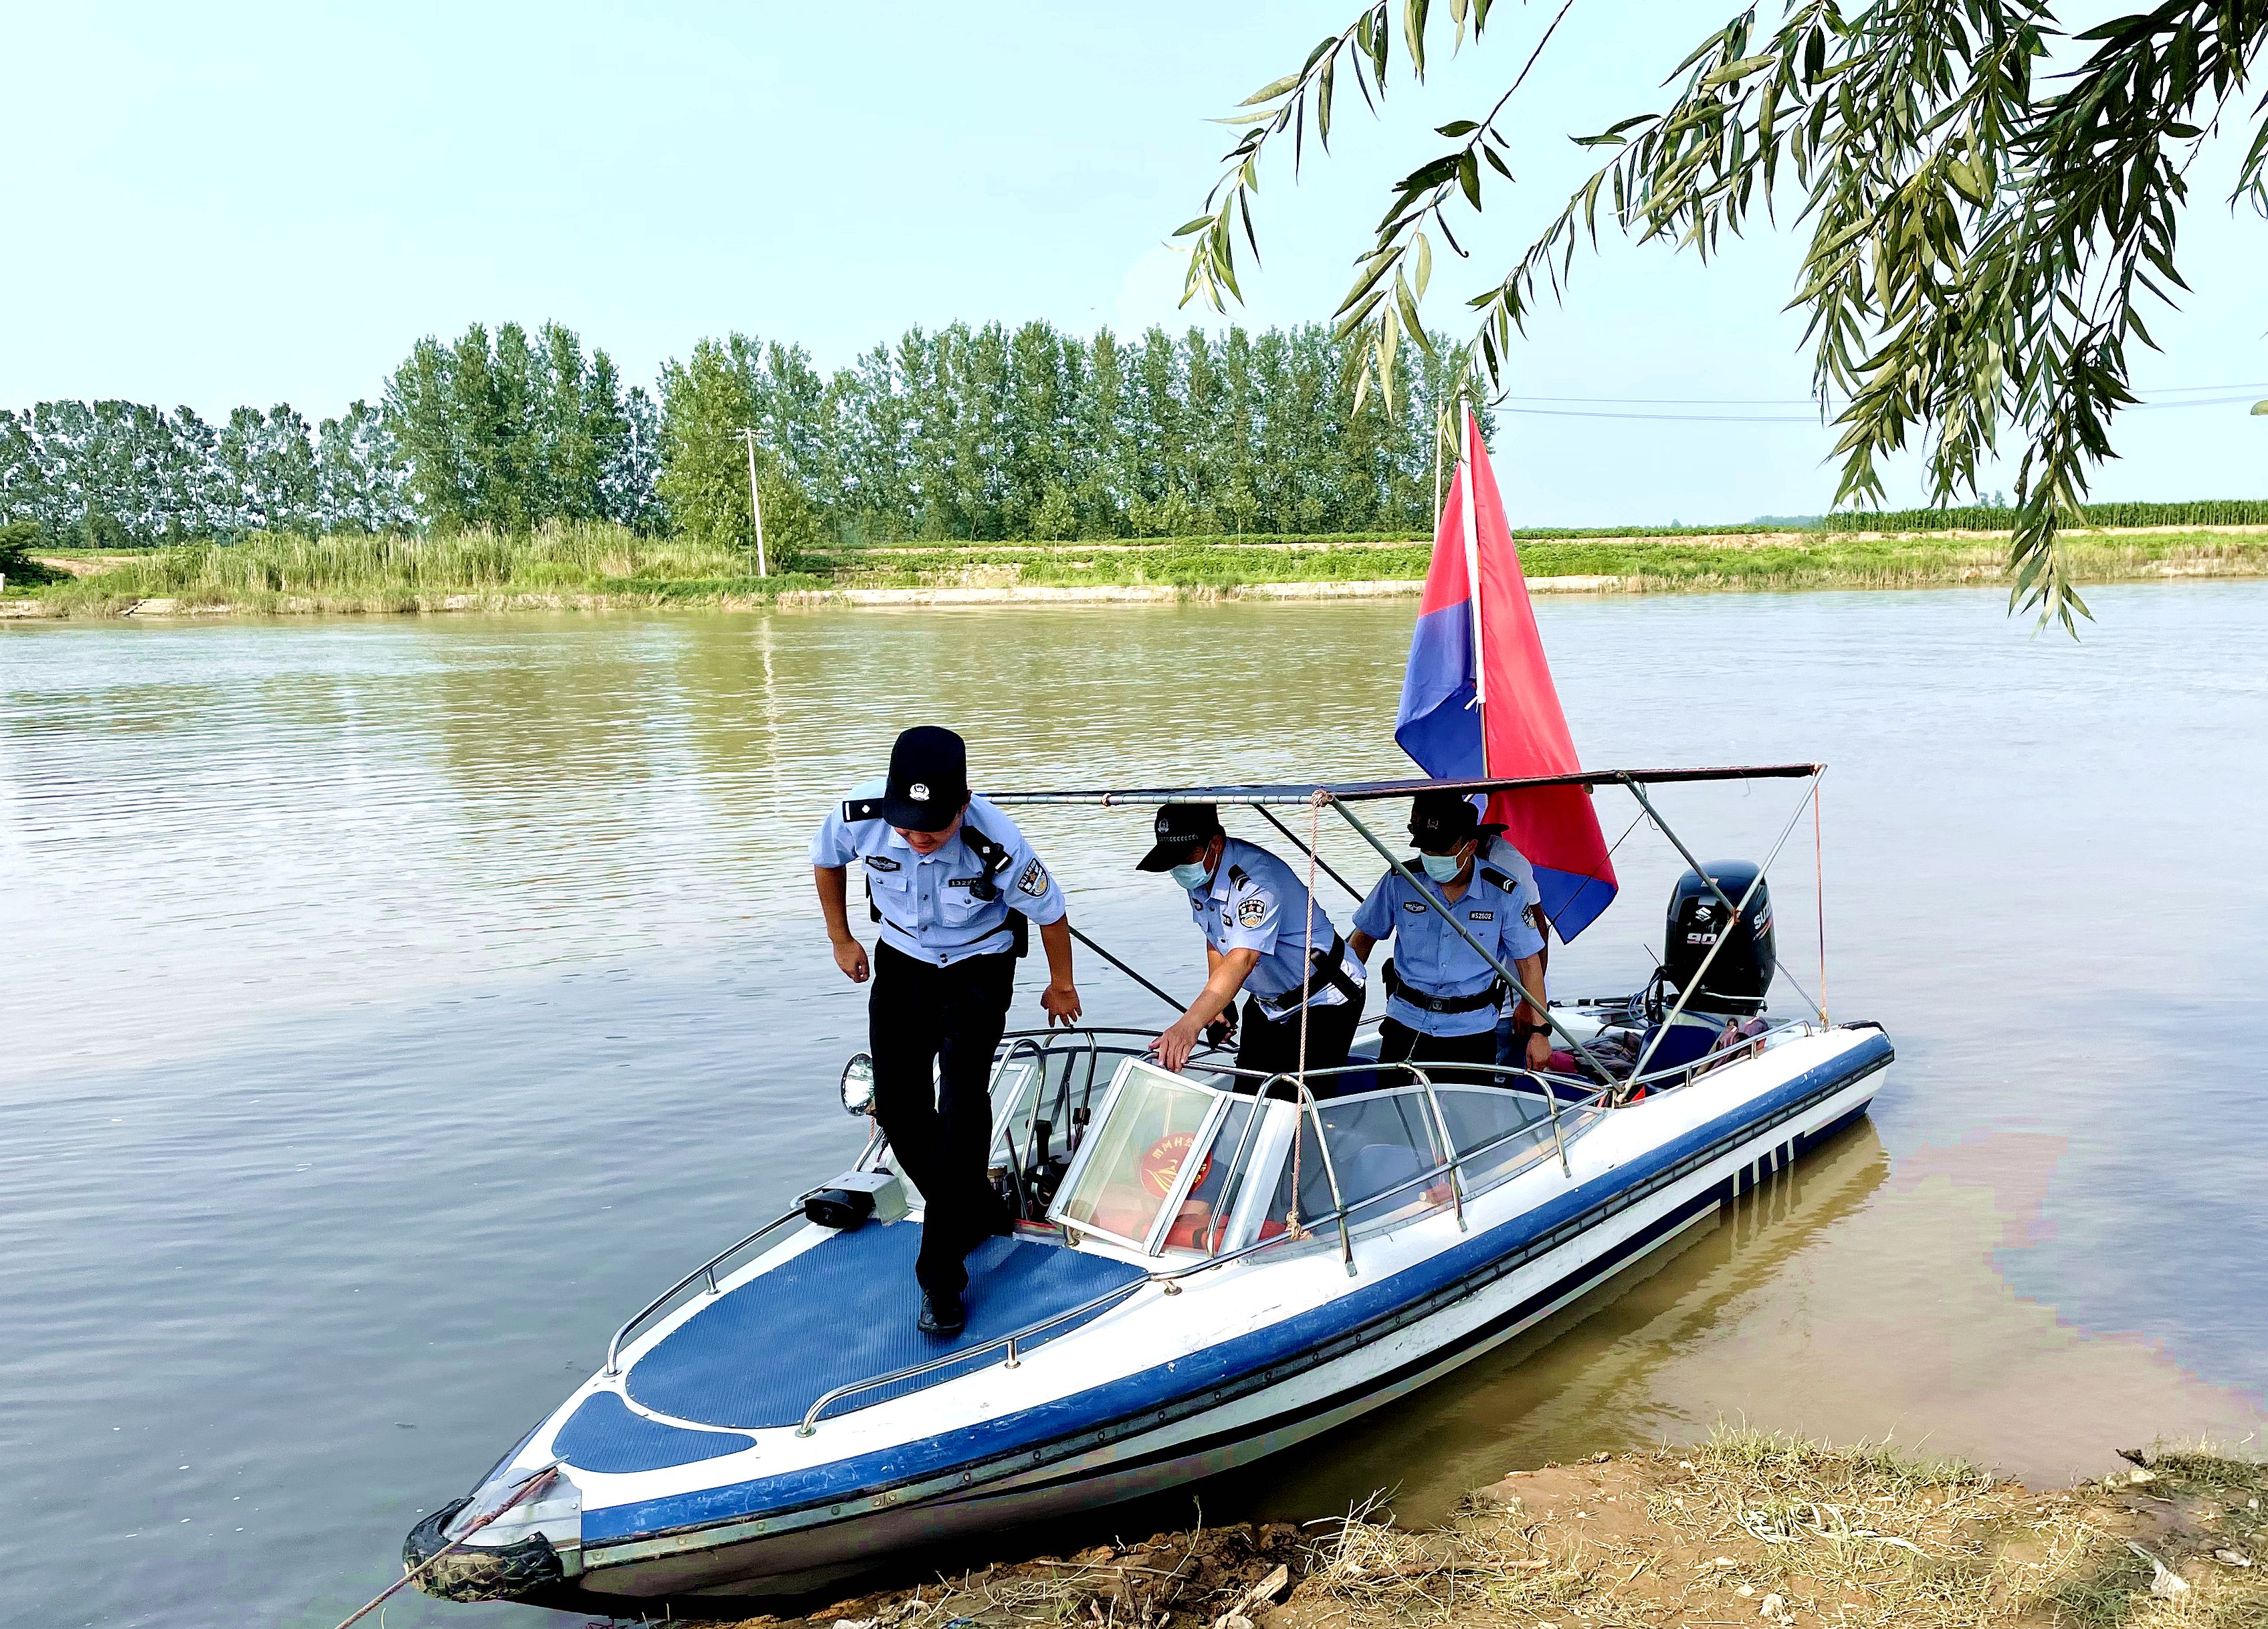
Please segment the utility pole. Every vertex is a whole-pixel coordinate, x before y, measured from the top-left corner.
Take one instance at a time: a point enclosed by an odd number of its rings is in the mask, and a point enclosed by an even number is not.
[[[755,454],[755,429],[745,428],[731,432],[744,442],[747,451],[749,488],[755,532],[755,545],[758,575],[760,578],[768,576]]]

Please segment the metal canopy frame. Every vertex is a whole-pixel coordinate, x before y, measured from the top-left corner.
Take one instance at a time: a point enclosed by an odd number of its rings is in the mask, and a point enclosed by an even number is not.
[[[1600,770],[1551,776],[1457,778],[1414,778],[1343,782],[1232,783],[1179,787],[989,792],[984,795],[992,804],[1070,804],[1103,807],[1143,806],[1181,802],[1305,806],[1322,801],[1343,803],[1403,798],[1430,791],[1478,793],[1562,786],[1599,786],[1683,783],[1757,779],[1799,779],[1818,775],[1825,766],[1815,763],[1785,763],[1773,765]]]
[[[1727,929],[1743,918],[1747,906],[1805,809],[1816,807],[1818,785],[1827,766],[1815,761],[1764,765],[1611,769],[1550,776],[1395,779],[1344,782],[1235,783],[1189,787],[1046,790],[987,794],[995,804],[1136,807],[1175,803],[1230,803],[1251,807],[1344,888],[1358,892],[1321,859],[1312,837],[1305,842],[1270,811],[1269,805],[1307,807],[1315,819],[1329,807],[1395,871],[1423,893],[1430,892],[1404,860],[1394,853],[1351,807],[1351,803],[1414,796],[1425,792],[1470,794],[1566,786],[1622,786],[1631,793],[1646,818],[1675,848],[1728,914]],[[1643,789],[1647,785],[1759,780],[1808,780],[1811,784],[1756,877],[1738,902],[1729,898],[1660,813]],[[1547,1001],[1530,1002],[1544,1013],[1548,1031],[1564,1041],[1602,1088],[1611,1089],[1614,1077],[1552,1011]],[[1510,987],[1524,997],[1533,996],[1514,972],[1482,945],[1452,912],[1444,919]],[[1546,1093],[1564,1170],[1568,1167],[1555,1093]],[[1727,931],[1712,944],[1698,970],[1704,975],[1730,935]],[[1681,1016],[1693,992],[1683,991],[1668,1023]],[[1646,1048],[1634,1077],[1652,1057],[1660,1036]]]

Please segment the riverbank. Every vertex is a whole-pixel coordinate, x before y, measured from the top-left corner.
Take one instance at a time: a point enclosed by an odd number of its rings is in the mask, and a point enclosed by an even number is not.
[[[733,1619],[738,1629],[996,1629],[1041,1624],[1114,1629],[1400,1629],[1429,1623],[1571,1629],[1575,1625],[1760,1625],[1762,1629],[1977,1629],[1998,1624],[2063,1625],[2076,1629],[2257,1629],[2268,1620],[2268,1466],[2193,1449],[2132,1453],[2137,1468],[2066,1489],[2038,1493],[1958,1463],[1920,1460],[1878,1445],[1834,1448],[1747,1433],[1721,1433],[1706,1444],[1516,1472],[1472,1494],[1446,1525],[1417,1532],[1396,1527],[1381,1499],[1339,1521],[1203,1529],[941,1576],[929,1585],[833,1602],[804,1618]]]
[[[758,578],[739,554],[680,539],[638,539],[614,528],[567,528],[514,539],[475,533],[446,538],[268,539],[107,555],[53,556],[70,578],[0,598],[0,617],[31,619],[585,610],[670,606],[815,608],[1347,598],[1416,594],[1431,558],[1425,541],[1384,539],[1203,539],[876,547],[799,556],[795,569]],[[1531,587],[1540,592],[1609,594],[2004,585],[2008,536],[1993,532],[1710,532],[1523,535],[1519,547]],[[2078,531],[2066,534],[2073,577],[2081,583],[2268,575],[2268,525]]]

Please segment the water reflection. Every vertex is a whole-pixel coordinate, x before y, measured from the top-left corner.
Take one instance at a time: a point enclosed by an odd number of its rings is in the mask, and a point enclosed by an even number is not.
[[[646,1295],[854,1150],[831,1087],[865,1016],[812,922],[804,843],[821,806],[878,767],[910,705],[969,734],[987,786],[1398,773],[1389,738],[1409,605],[1320,605],[0,629],[0,1295],[23,1335],[0,1359],[16,1511],[0,1552],[31,1612],[58,1622],[333,1622],[383,1581],[409,1514],[459,1490],[597,1358],[608,1332]],[[1593,759],[1638,763],[1825,758],[1830,1006],[1889,1024],[1901,1054],[1874,1119],[1677,1251],[1443,1384],[1205,1496],[1207,1510],[1320,1515],[1387,1485],[1420,1517],[1512,1464],[1702,1430],[1721,1416],[1843,1437],[1888,1431],[2039,1477],[2090,1467],[2129,1437],[2254,1429],[2268,1381],[2268,1210],[2256,1180],[2268,1142],[2254,1097],[2268,880],[2257,864],[2268,590],[2213,584],[2104,591],[2086,643],[2029,639],[1988,596],[1937,593],[1552,603],[1542,613],[1571,717]],[[1197,987],[1203,952],[1169,885],[1130,870],[1146,839],[1143,812],[1038,811],[1028,819],[1090,933],[1176,991]],[[1646,965],[1677,859],[1639,833],[1618,853],[1623,900],[1553,966],[1559,990],[1626,988]],[[1683,789],[1671,812],[1707,854],[1757,855],[1793,805],[1781,788]],[[1800,839],[1772,879],[1786,956],[1812,986],[1815,879]],[[1090,961],[1080,976],[1096,1022],[1156,1024],[1161,1003]],[[1379,869],[1351,838],[1326,826],[1325,855],[1359,884]],[[403,1603],[389,1624],[534,1620]],[[1602,799],[1610,838],[1631,811]]]

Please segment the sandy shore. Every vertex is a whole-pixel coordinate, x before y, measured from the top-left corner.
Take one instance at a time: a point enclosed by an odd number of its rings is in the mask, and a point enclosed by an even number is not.
[[[1874,1445],[1843,1449],[1738,1433],[1701,1445],[1518,1471],[1474,1493],[1444,1527],[1410,1532],[1378,1507],[1320,1523],[1216,1527],[938,1575],[921,1585],[830,1602],[804,1617],[731,1619],[740,1629],[998,1629],[1042,1624],[1102,1629],[1403,1629],[1415,1624],[1467,1623],[1513,1629],[1754,1625],[1762,1629],[1977,1629],[1998,1624],[2164,1629],[2257,1629],[2268,1623],[2268,1466],[2192,1451],[2133,1451],[2147,1465],[2044,1493],[1959,1465],[1910,1458]]]

